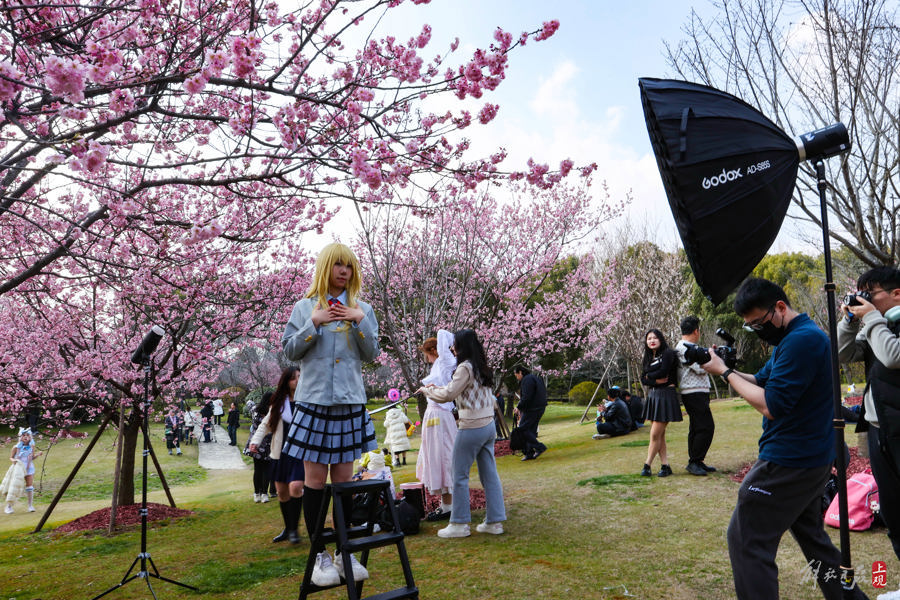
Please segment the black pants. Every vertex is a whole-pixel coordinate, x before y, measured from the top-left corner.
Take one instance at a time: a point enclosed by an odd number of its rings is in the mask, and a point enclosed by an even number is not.
[[[537,433],[539,422],[545,411],[544,407],[540,409],[534,410],[521,413],[521,415],[518,427],[522,432],[525,443],[524,453],[527,455],[537,452],[545,452],[546,446],[537,440]]]
[[[870,463],[873,475],[877,483],[882,517],[888,529],[888,535],[893,547],[896,556],[900,559],[900,477],[898,473],[900,465],[894,465],[893,460],[882,452],[879,442],[880,429],[870,424],[868,432],[868,444]]]
[[[611,423],[602,422],[596,424],[596,427],[598,434],[605,434],[611,436],[611,437],[623,435],[630,433],[630,430],[622,431],[616,429],[615,425]]]
[[[790,531],[803,552],[807,562],[804,576],[810,584],[815,580],[827,600],[839,600],[843,598],[839,576],[841,559],[840,554],[825,531],[822,515],[821,498],[831,471],[831,465],[812,468],[790,468],[759,459],[747,474],[739,490],[737,503],[727,531],[727,538],[737,598],[741,600],[775,599],[779,598],[778,583],[778,569],[775,559],[779,544],[785,532]],[[856,587],[853,598],[865,598],[864,594]]]
[[[712,414],[709,407],[709,392],[696,392],[688,394],[682,394],[682,401],[689,418],[688,449],[690,463],[703,462],[711,445],[715,430],[715,426]]]
[[[236,434],[237,426],[229,425],[227,429],[230,440],[230,445],[237,445],[237,441]]]
[[[253,461],[254,467],[253,476],[254,494],[266,494],[269,484],[270,461],[263,459],[258,459],[254,458]]]

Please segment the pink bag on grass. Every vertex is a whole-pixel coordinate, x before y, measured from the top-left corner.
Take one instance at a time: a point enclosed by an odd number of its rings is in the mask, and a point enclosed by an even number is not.
[[[876,514],[880,509],[877,485],[870,469],[866,469],[865,471],[851,476],[847,481],[848,514],[849,518],[849,530],[864,531],[872,527]],[[838,502],[838,495],[835,495],[825,514],[825,524],[839,529],[840,524]]]

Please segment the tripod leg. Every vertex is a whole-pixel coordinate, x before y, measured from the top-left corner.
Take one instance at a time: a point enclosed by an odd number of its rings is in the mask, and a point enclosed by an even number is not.
[[[132,580],[138,578],[140,574],[130,575],[137,564],[141,556],[137,556],[119,583],[91,599],[96,600],[123,586]]]
[[[177,581],[160,575],[158,570],[156,566],[151,557],[148,555],[147,559],[149,563],[150,567],[152,567],[152,571],[148,570],[148,577],[154,577],[159,580],[164,581],[189,589],[196,591],[199,591],[199,588],[183,583]]]

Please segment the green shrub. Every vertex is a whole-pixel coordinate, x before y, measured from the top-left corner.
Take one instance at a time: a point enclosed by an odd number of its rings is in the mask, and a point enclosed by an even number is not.
[[[596,390],[598,396],[596,397],[605,398],[605,390],[601,389],[597,391],[598,384],[590,381],[584,381],[572,387],[568,393],[569,401],[572,403],[586,406],[593,396]]]

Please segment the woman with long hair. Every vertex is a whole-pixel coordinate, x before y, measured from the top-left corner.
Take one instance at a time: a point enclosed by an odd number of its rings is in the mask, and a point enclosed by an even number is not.
[[[350,248],[340,243],[332,243],[321,251],[316,262],[314,278],[305,298],[296,303],[282,338],[283,351],[289,360],[300,361],[302,371],[297,391],[297,409],[285,443],[284,452],[304,462],[306,476],[303,501],[308,532],[312,536],[319,518],[326,480],[329,476],[333,484],[352,480],[354,460],[377,447],[374,426],[365,407],[366,396],[362,375],[362,363],[374,360],[379,354],[377,321],[371,306],[358,298],[361,287],[360,264]],[[320,587],[337,585],[343,575],[343,560],[336,554],[334,562],[322,543],[315,541],[318,546],[311,582]],[[368,577],[368,571],[351,555],[349,560],[354,581],[360,582]],[[345,517],[350,518],[351,506],[349,501],[344,508]]]
[[[641,472],[641,476],[650,476],[653,459],[659,455],[662,464],[657,476],[666,477],[672,474],[668,461],[665,433],[669,422],[679,422],[683,420],[676,390],[678,366],[678,354],[669,347],[663,334],[659,329],[652,328],[645,335],[645,346],[643,355],[641,380],[645,387],[649,388],[643,414],[644,419],[651,422],[650,435],[650,442],[646,461]]]
[[[251,454],[257,453],[267,433],[272,435],[268,456],[272,463],[270,475],[274,482],[284,523],[284,530],[272,539],[273,543],[288,540],[292,545],[300,542],[298,527],[302,505],[305,475],[303,462],[282,451],[285,433],[290,426],[296,409],[294,398],[300,374],[298,367],[291,366],[284,369],[271,399],[267,418],[261,422],[250,441],[249,450]]]
[[[453,447],[452,464],[453,487],[450,523],[438,531],[438,536],[445,538],[465,537],[470,535],[469,523],[471,519],[469,488],[469,473],[473,462],[477,462],[479,478],[484,490],[487,504],[485,521],[477,526],[476,530],[481,533],[500,534],[504,533],[503,524],[506,519],[502,486],[497,470],[494,453],[494,443],[496,436],[494,418],[493,374],[487,363],[485,352],[474,330],[465,329],[456,332],[451,350],[456,355],[457,365],[450,382],[444,386],[427,385],[419,389],[429,400],[442,403],[456,402],[459,415],[457,436]]]

